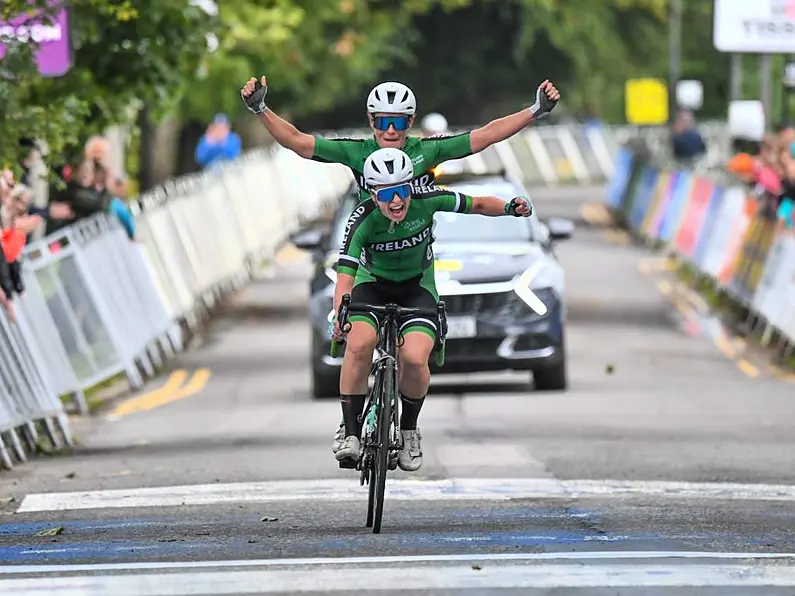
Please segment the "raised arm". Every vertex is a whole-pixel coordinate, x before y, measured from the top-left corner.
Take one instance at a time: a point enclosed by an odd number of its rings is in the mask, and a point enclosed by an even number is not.
[[[315,137],[299,130],[293,125],[279,116],[265,105],[265,97],[267,93],[267,86],[266,77],[262,76],[259,82],[252,76],[241,90],[241,95],[248,109],[256,115],[277,143],[286,148],[307,159],[311,159],[315,151]]]
[[[470,213],[494,217],[509,215],[526,217],[532,215],[532,207],[529,201],[523,197],[518,197],[506,202],[506,201],[495,196],[478,196],[472,198],[472,209]]]
[[[432,202],[435,211],[439,211],[481,215],[494,217],[508,215],[526,217],[532,215],[532,205],[528,198],[518,197],[507,201],[495,196],[471,196],[455,191],[437,188],[432,188],[416,194],[413,198]]]
[[[470,134],[470,143],[472,152],[477,153],[496,143],[503,141],[513,136],[530,124],[552,111],[560,98],[560,94],[553,84],[546,79],[537,89],[535,103],[530,107],[510,115],[496,119],[477,129],[472,130]]]

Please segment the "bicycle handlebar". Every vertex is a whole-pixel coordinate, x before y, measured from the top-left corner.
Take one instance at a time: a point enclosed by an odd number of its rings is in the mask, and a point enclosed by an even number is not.
[[[446,324],[442,321],[445,313],[445,304],[441,300],[438,304],[436,309],[431,309],[416,307],[402,307],[392,303],[384,305],[375,305],[363,303],[351,303],[351,298],[350,294],[344,294],[342,298],[338,319],[338,323],[341,330],[345,327],[349,314],[354,313],[371,313],[377,315],[388,315],[397,316],[416,315],[432,317],[438,316],[443,327],[442,332],[443,337],[446,333]],[[331,340],[330,353],[331,357],[336,358],[339,352],[339,348],[343,342],[341,341]],[[444,347],[442,347],[441,354],[441,362],[443,362],[444,356]],[[439,356],[436,361],[439,362]]]

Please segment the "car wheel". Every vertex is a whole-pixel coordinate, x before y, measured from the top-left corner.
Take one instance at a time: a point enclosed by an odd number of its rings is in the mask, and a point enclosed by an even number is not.
[[[313,370],[312,375],[312,397],[316,399],[339,397],[339,372],[330,374]]]
[[[533,373],[535,389],[539,391],[563,391],[567,389],[568,385],[566,361],[564,359],[554,367],[538,370]]]

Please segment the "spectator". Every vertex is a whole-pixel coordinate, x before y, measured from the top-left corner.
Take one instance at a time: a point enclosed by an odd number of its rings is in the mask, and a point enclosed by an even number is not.
[[[2,230],[0,241],[5,262],[2,275],[8,275],[9,279],[5,281],[10,286],[2,288],[6,296],[11,297],[15,294],[21,294],[24,290],[21,272],[22,252],[27,241],[31,234],[42,225],[42,216],[29,213],[33,196],[31,189],[21,184],[18,184],[6,192],[0,210],[0,226]]]
[[[776,216],[777,216],[779,223],[779,229],[783,231],[784,230],[791,232],[795,231],[795,202],[792,198],[785,197],[782,200],[778,208]]]
[[[26,235],[32,234],[43,222],[42,214],[37,209],[34,214],[32,204],[32,191],[26,186],[22,184],[18,184],[9,191],[0,209],[0,221],[3,229],[9,229],[14,228],[23,230]]]
[[[790,124],[783,124],[779,130],[778,135],[777,135],[782,145],[791,146],[794,141],[795,143],[795,127]]]
[[[11,191],[6,213],[3,217],[4,227],[6,223],[6,217],[10,216],[14,222],[13,226],[26,232],[27,243],[32,241],[34,232],[51,219],[69,219],[74,215],[68,203],[53,202],[46,208],[38,208],[33,203],[33,190],[22,184],[14,187]]]
[[[84,160],[92,162],[98,162],[106,167],[107,167],[108,154],[109,149],[107,140],[103,137],[98,135],[94,135],[87,140],[84,149]]]
[[[88,217],[100,212],[109,212],[110,197],[106,187],[107,171],[98,160],[94,161],[85,160],[67,183],[67,187],[59,199],[70,207],[72,213],[71,217],[57,218],[53,217],[48,221],[47,234],[52,233],[83,218]]]
[[[212,167],[224,161],[237,159],[241,152],[241,140],[238,134],[231,131],[230,123],[226,115],[220,113],[215,116],[197,145],[195,153],[195,161],[204,168]]]
[[[117,217],[127,234],[130,240],[135,240],[135,224],[133,215],[126,203],[127,189],[127,179],[126,174],[120,173],[114,176],[109,187],[111,199],[110,204],[110,212]]]
[[[694,118],[690,112],[682,111],[677,116],[673,130],[673,152],[676,159],[681,162],[692,162],[706,153],[706,146],[700,133],[696,128]]]
[[[33,139],[24,138],[20,140],[20,146],[28,149],[29,151],[27,155],[20,160],[20,165],[23,171],[23,173],[19,181],[23,185],[30,187],[32,183],[32,167],[34,163],[40,156],[40,152],[36,144]]]

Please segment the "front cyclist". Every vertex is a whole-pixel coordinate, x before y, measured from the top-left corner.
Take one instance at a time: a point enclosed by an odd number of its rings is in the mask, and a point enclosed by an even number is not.
[[[533,208],[527,199],[515,198],[508,202],[493,196],[474,197],[436,187],[419,188],[411,184],[414,174],[411,158],[402,150],[386,148],[375,151],[366,160],[362,171],[370,200],[361,202],[354,210],[347,223],[347,230],[338,259],[334,306],[338,314],[343,294],[350,293],[352,302],[379,304],[393,302],[401,306],[435,310],[438,299],[435,283],[431,244],[434,213],[441,211],[492,216],[530,216]],[[403,446],[398,457],[398,464],[404,471],[416,471],[422,464],[421,437],[416,423],[430,383],[429,357],[437,339],[437,322],[427,318],[409,316],[399,323],[403,342],[399,350],[399,388],[402,407],[400,423]],[[336,459],[351,466],[359,458],[361,429],[359,420],[365,401],[373,351],[376,345],[378,324],[373,316],[353,314],[349,317],[352,326],[346,336],[346,348],[341,371],[340,388],[344,435],[334,449]],[[334,339],[341,340],[340,330],[335,323]]]
[[[374,135],[367,139],[328,139],[302,132],[268,108],[265,103],[267,91],[266,77],[262,76],[260,82],[251,77],[241,90],[241,95],[248,109],[256,115],[277,143],[305,158],[327,163],[342,163],[352,171],[359,186],[361,200],[368,197],[362,181],[363,166],[368,155],[380,148],[400,148],[409,155],[413,164],[417,186],[429,186],[433,181],[432,169],[446,161],[465,157],[511,137],[533,122],[552,111],[560,97],[558,90],[547,79],[537,88],[534,104],[528,108],[491,122],[468,133],[434,138],[421,138],[408,135],[415,119],[416,101],[414,94],[407,86],[397,82],[384,82],[373,88],[367,99],[368,120]]]

